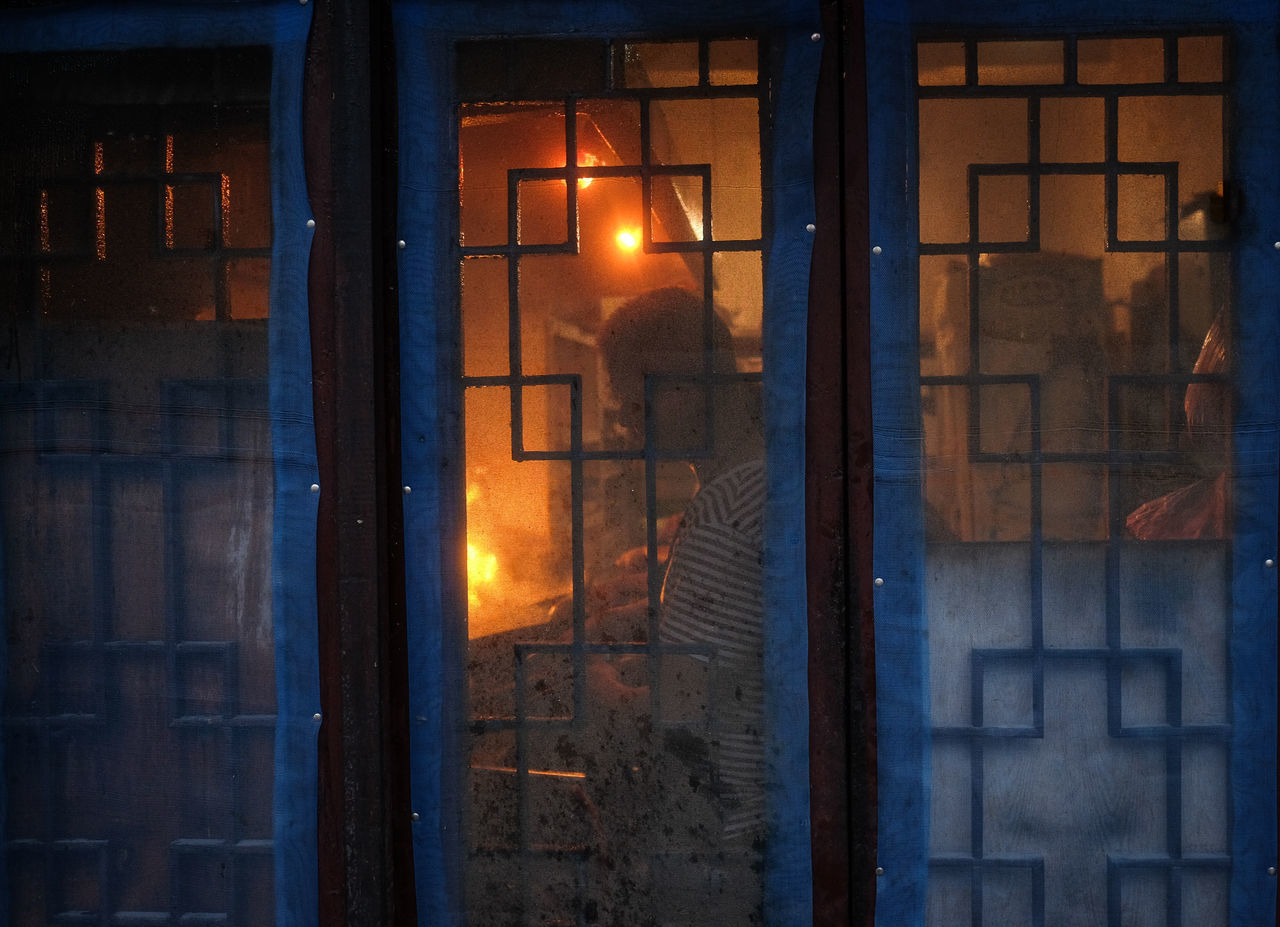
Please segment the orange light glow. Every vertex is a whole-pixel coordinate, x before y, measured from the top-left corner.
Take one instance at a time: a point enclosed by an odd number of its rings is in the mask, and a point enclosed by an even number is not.
[[[595,155],[591,153],[583,153],[579,159],[579,165],[589,167],[596,166],[602,163],[600,159]],[[585,189],[590,186],[594,178],[588,177],[579,178],[578,184],[580,189]]]
[[[641,233],[639,229],[629,228],[625,228],[618,231],[616,235],[615,240],[619,248],[625,251],[634,251],[640,246],[641,240]]]
[[[468,600],[471,605],[477,605],[482,587],[489,585],[495,580],[498,570],[498,563],[496,555],[478,549],[475,545],[468,543],[467,547],[468,557]]]

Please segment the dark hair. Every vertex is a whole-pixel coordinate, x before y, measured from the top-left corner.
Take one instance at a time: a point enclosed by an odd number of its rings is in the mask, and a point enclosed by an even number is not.
[[[639,364],[642,358],[659,358],[680,353],[701,355],[707,346],[707,310],[702,299],[681,287],[667,287],[649,291],[627,301],[606,319],[597,335],[597,345],[608,367],[620,364]],[[720,374],[736,370],[735,354],[732,336],[724,320],[712,309],[710,313],[710,346],[713,353],[713,369]]]

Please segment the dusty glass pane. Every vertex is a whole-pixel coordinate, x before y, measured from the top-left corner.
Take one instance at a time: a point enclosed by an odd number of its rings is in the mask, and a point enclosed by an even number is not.
[[[654,241],[699,241],[706,234],[703,203],[706,185],[702,177],[681,175],[662,175],[654,180],[651,196],[652,212],[651,218]],[[671,222],[669,218],[676,218],[681,221]],[[668,217],[668,222],[662,222],[663,216]]]
[[[755,239],[761,235],[760,216],[761,212],[759,126],[758,100],[752,98],[728,98],[715,100],[687,100],[655,101],[652,110],[652,156],[657,163],[671,166],[707,164],[711,165],[712,235],[716,240]],[[694,219],[690,211],[686,210],[691,225]]]
[[[624,98],[608,99],[579,99],[577,105],[577,130],[578,164],[584,166],[611,166],[640,164],[641,158],[639,102]],[[580,181],[578,186],[583,187],[585,181]]]
[[[467,254],[461,262],[467,553],[465,791],[466,915],[476,923],[743,924],[759,918],[764,840],[761,526],[764,480],[760,402],[763,211],[757,45],[738,41],[709,43],[713,80],[746,83],[741,97],[705,98],[697,88],[697,42],[628,44],[624,58],[627,86],[695,87],[689,95],[577,100],[577,151],[566,154],[561,113],[554,107],[490,104],[460,109],[462,223]],[[509,185],[520,187],[516,247],[505,246]],[[650,151],[640,149],[640,124],[649,126]],[[551,172],[573,160],[579,172]],[[547,253],[565,240],[576,247]]]
[[[963,85],[965,81],[965,47],[963,43],[937,43],[920,43],[917,48],[918,83],[922,86],[942,86]]]
[[[969,299],[967,265],[949,256],[922,255],[920,259],[920,345],[919,350],[922,375],[947,375],[964,373],[969,364]]]
[[[268,258],[246,257],[227,261],[226,281],[229,316],[234,319],[265,319],[269,312],[269,283],[270,263]]]
[[[1106,250],[1107,238],[1104,177],[1100,174],[1064,174],[1044,176],[1040,182],[1040,244],[1043,251],[1102,258]]]
[[[714,298],[717,310],[729,326],[738,345],[738,357],[741,369],[759,372],[760,368],[760,341],[762,326],[763,288],[762,255],[757,251],[724,251],[713,254]]]
[[[920,372],[927,559],[926,606],[932,724],[931,855],[926,923],[1177,924],[1193,909],[1205,924],[1226,925],[1231,843],[1228,769],[1232,398],[1230,241],[1232,210],[1223,193],[1225,99],[1220,95],[1125,95],[1134,83],[1164,80],[1164,38],[1081,40],[1080,80],[1097,84],[1097,97],[1039,98],[1040,156],[1027,158],[1022,120],[1035,92],[1001,88],[1002,100],[981,101],[932,95],[919,101],[921,242],[931,244],[919,267]],[[972,193],[976,193],[980,236],[1022,231],[1021,199],[1036,222],[1038,253],[998,242],[975,254],[966,241]],[[1186,70],[1210,81],[1221,75],[1221,41],[1173,37],[1187,52]],[[1031,181],[995,196],[981,164],[1028,162]],[[1171,889],[1172,847],[1194,844],[1204,869]],[[1113,128],[1103,117],[1112,81],[1120,116]]]
[[[1185,96],[1122,97],[1119,102],[1118,155],[1122,161],[1161,161],[1178,162],[1178,178],[1179,238],[1186,240],[1201,240],[1215,236],[1213,226],[1200,223],[1192,213],[1209,197],[1220,193],[1224,179],[1222,134],[1224,130],[1223,98],[1219,95],[1189,95]]]
[[[1077,47],[1077,68],[1079,81],[1084,84],[1119,84],[1158,83],[1164,81],[1164,41],[1158,38],[1108,38],[1104,39],[1081,39]]]
[[[538,244],[564,244],[568,241],[569,227],[567,208],[567,185],[565,180],[530,180],[519,182],[517,189],[517,240],[521,245]]]
[[[1004,41],[1000,42],[979,42],[977,48],[978,74],[978,84],[990,85],[1061,84],[1064,76],[1063,45],[1062,41]]]
[[[1121,174],[1117,179],[1117,234],[1120,241],[1156,241],[1168,238],[1166,178],[1161,175]]]
[[[1051,97],[1040,100],[1040,152],[1042,160],[1048,162],[1101,162],[1105,157],[1104,134],[1104,100],[1096,97]]]
[[[506,159],[510,157],[505,140],[512,133],[520,133],[529,139],[529,154],[518,163],[520,168],[550,168],[566,166],[565,148],[564,107],[556,104],[530,104],[525,106],[473,105],[463,107],[459,128],[460,228],[462,244],[469,246],[505,244],[508,239],[508,172],[518,165]]]
[[[1183,82],[1216,82],[1224,79],[1224,40],[1222,36],[1195,36],[1178,38],[1178,81]]]
[[[969,235],[969,205],[968,170],[972,164],[1025,162],[1028,154],[1026,101],[1015,99],[970,100],[920,100],[920,189],[919,193],[921,241],[931,243],[968,241]],[[972,125],[987,125],[991,131],[978,133],[965,128]]]
[[[466,376],[500,376],[509,371],[508,330],[503,321],[508,315],[507,297],[508,283],[507,261],[501,258],[485,257],[464,260],[461,266],[461,308],[463,336],[463,370]]]
[[[710,84],[723,86],[744,85],[755,85],[758,81],[758,42],[752,39],[709,42],[708,54]]]
[[[1026,241],[1030,233],[1030,219],[1029,178],[1024,175],[986,175],[978,178],[978,239],[983,242],[1011,242]]]
[[[624,82],[626,87],[691,87],[699,85],[698,44],[693,42],[671,42],[667,43],[643,43],[627,44],[623,49],[624,65]]]

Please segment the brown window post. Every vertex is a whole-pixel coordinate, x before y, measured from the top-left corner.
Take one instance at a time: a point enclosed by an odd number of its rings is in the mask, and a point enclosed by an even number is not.
[[[815,926],[874,923],[876,816],[874,713],[874,656],[871,614],[872,544],[872,465],[869,342],[869,299],[865,55],[861,4],[843,0],[822,3],[825,44],[815,112],[815,191],[817,224],[810,292],[806,416],[806,524],[810,625],[811,790]]]
[[[315,10],[308,50],[304,106],[307,183],[316,223],[309,275],[316,432],[321,487],[317,565],[322,722],[320,734],[319,865],[320,918],[323,925],[409,925],[415,922],[410,826],[407,699],[393,695],[407,690],[400,501],[398,358],[396,302],[396,144],[394,57],[390,4],[355,0],[314,0]]]

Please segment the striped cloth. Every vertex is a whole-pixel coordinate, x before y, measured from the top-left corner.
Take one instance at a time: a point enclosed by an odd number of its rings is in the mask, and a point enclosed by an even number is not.
[[[660,637],[663,645],[699,645],[710,648],[709,721],[707,726],[723,816],[723,836],[726,841],[749,843],[761,833],[764,816],[763,680],[762,675],[763,614],[762,585],[763,516],[766,487],[764,461],[750,461],[726,471],[704,486],[692,500],[673,542],[662,594]]]

